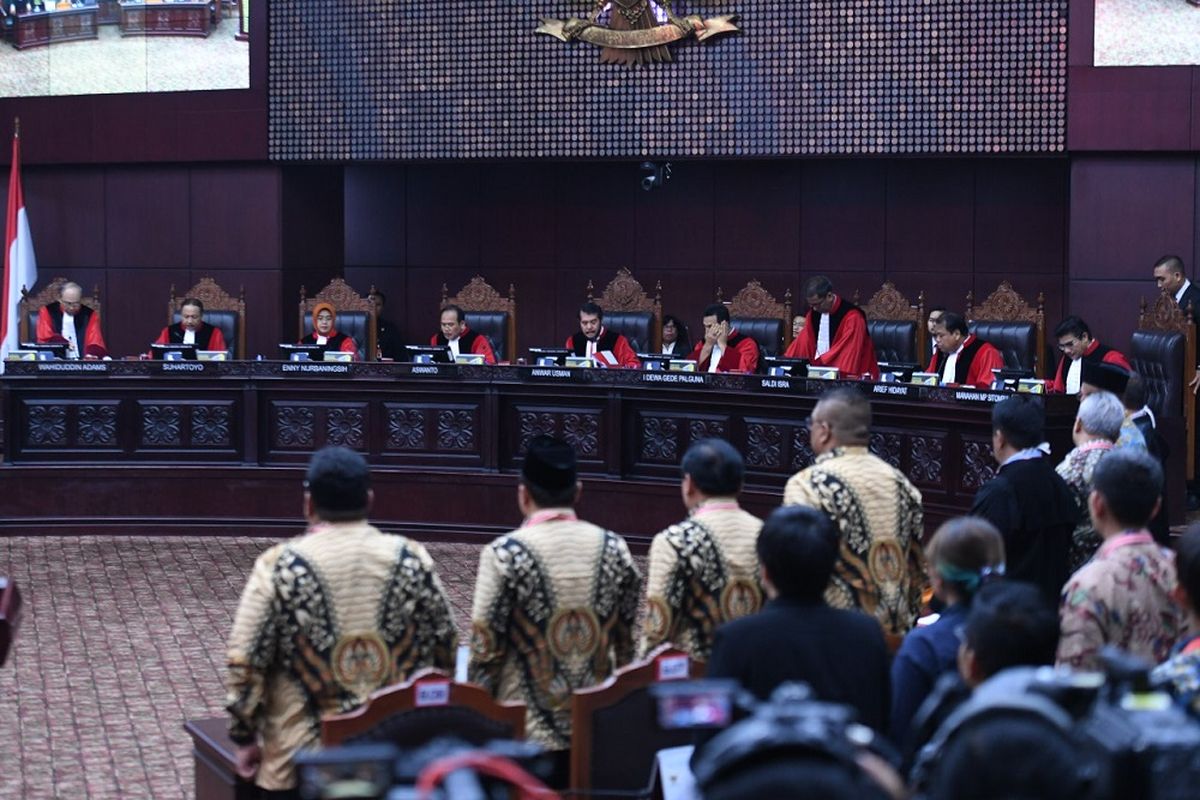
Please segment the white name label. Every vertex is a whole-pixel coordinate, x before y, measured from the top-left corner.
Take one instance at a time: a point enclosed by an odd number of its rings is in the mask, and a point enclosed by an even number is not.
[[[82,362],[60,361],[54,361],[50,362],[38,362],[37,367],[39,372],[108,372],[109,368],[107,363],[101,362]]]
[[[346,364],[302,362],[286,362],[281,364],[281,371],[287,373],[311,373],[334,374],[348,374],[350,370],[349,365]]]
[[[689,660],[687,656],[679,655],[677,656],[661,656],[656,663],[658,681],[679,680],[686,680],[689,676]]]
[[[448,681],[429,681],[417,684],[415,688],[415,697],[414,702],[417,707],[440,706],[449,704],[450,685]]]
[[[642,382],[649,383],[705,384],[705,379],[703,375],[690,374],[686,373],[676,373],[668,372],[664,373],[654,372],[642,373]]]

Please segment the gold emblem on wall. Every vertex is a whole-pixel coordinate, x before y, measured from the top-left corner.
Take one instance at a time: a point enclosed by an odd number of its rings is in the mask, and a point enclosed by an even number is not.
[[[697,15],[679,16],[674,13],[670,0],[595,0],[589,18],[550,19],[542,18],[534,33],[549,35],[566,42],[579,40],[601,47],[600,63],[617,63],[631,66],[654,62],[668,62],[672,60],[667,45],[694,35],[699,42],[715,36],[740,30],[734,22],[736,15],[725,15],[704,19]],[[600,23],[606,9],[610,12],[607,25]]]

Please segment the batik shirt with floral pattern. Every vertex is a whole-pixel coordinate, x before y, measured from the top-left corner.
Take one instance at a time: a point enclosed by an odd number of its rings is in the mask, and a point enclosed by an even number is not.
[[[1200,715],[1200,635],[1194,635],[1189,639],[1180,643],[1172,652],[1172,657],[1156,668],[1152,674],[1152,679],[1155,684],[1168,688],[1180,703],[1189,709],[1193,714]]]

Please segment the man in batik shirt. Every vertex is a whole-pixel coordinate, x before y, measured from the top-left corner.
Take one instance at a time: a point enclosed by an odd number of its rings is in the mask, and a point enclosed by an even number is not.
[[[858,389],[839,389],[824,395],[813,410],[810,420],[810,443],[816,458],[813,464],[790,479],[785,488],[784,505],[805,505],[823,510],[840,529],[840,555],[825,596],[830,607],[860,610],[879,620],[893,653],[919,615],[926,577],[920,545],[923,528],[922,495],[901,472],[868,451],[872,410],[868,400]]]
[[[1144,452],[1117,449],[1100,461],[1093,474],[1093,490],[1089,498],[1089,509],[1094,527],[1104,540],[1093,559],[1068,579],[1061,596],[1060,611],[1061,633],[1056,663],[1080,670],[1099,670],[1098,652],[1108,644],[1155,664],[1164,661],[1186,628],[1185,614],[1172,598],[1176,590],[1176,572],[1172,554],[1155,543],[1146,527],[1160,503],[1163,474],[1157,461]]]
[[[1152,680],[1155,684],[1169,688],[1180,702],[1195,714],[1200,716],[1200,621],[1197,610],[1200,605],[1200,524],[1193,524],[1178,541],[1176,548],[1176,562],[1178,581],[1176,597],[1187,611],[1189,636],[1180,640],[1173,650],[1170,658],[1156,669],[1152,675]]]
[[[570,699],[575,690],[595,685],[632,659],[634,652],[634,629],[642,581],[624,540],[619,535],[578,519],[573,508],[580,493],[574,448],[559,440],[541,435],[529,442],[517,491],[517,503],[525,519],[522,527],[493,541],[482,549],[473,602],[470,678],[502,701],[520,701],[527,705],[526,737],[548,749],[565,755],[571,743]]]
[[[647,585],[647,604],[643,645],[644,652],[668,641],[689,653],[695,660],[708,661],[715,627],[726,622],[758,611],[764,599],[759,577],[759,563],[755,548],[762,521],[739,507],[737,497],[742,487],[744,467],[741,455],[726,440],[706,439],[694,443],[683,457],[681,494],[690,517],[655,535],[650,550]]]
[[[294,797],[297,779],[293,758],[297,751],[320,746],[320,717],[354,710],[376,689],[406,680],[413,673],[427,666],[453,670],[457,636],[449,604],[427,551],[419,544],[397,535],[383,534],[365,521],[372,499],[368,465],[359,453],[333,446],[314,453],[305,478],[304,510],[310,526],[304,535],[272,547],[258,558],[240,600],[228,646],[227,708],[231,715],[230,737],[237,745],[237,772],[246,779],[254,778],[266,797]]]

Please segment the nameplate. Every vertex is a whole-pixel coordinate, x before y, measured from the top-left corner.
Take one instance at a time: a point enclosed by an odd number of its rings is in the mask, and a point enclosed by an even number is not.
[[[641,373],[641,382],[648,384],[677,384],[704,385],[706,382],[704,374],[698,374],[683,372],[658,372],[653,371]]]
[[[873,385],[872,392],[875,395],[894,397],[913,398],[920,397],[920,389],[915,386],[903,384],[887,383],[878,383]]]
[[[1003,401],[1012,395],[1009,393],[979,390],[968,390],[956,389],[953,396],[956,401],[961,401],[983,403],[997,403]]]
[[[49,362],[37,362],[36,366],[39,373],[105,373],[109,372],[109,364],[105,362],[67,361],[51,361]]]
[[[300,361],[296,362],[283,362],[279,365],[281,373],[326,374],[348,375],[350,371],[350,365],[343,363],[330,363]]]
[[[161,363],[161,373],[204,373],[207,368],[206,364],[197,362],[187,361],[165,361]]]
[[[409,374],[423,376],[438,376],[442,374],[442,368],[436,365],[420,364],[414,364],[409,371]]]
[[[682,655],[660,656],[656,661],[656,681],[686,680],[689,678],[689,657]]]
[[[442,706],[449,704],[450,688],[450,681],[428,681],[419,683],[415,687],[414,706],[419,707]]]
[[[780,376],[778,377],[762,377],[760,386],[763,390],[772,391],[792,391],[797,388],[789,378]]]
[[[573,379],[574,375],[571,369],[559,367],[533,367],[529,373],[532,378],[563,380],[568,380]]]

